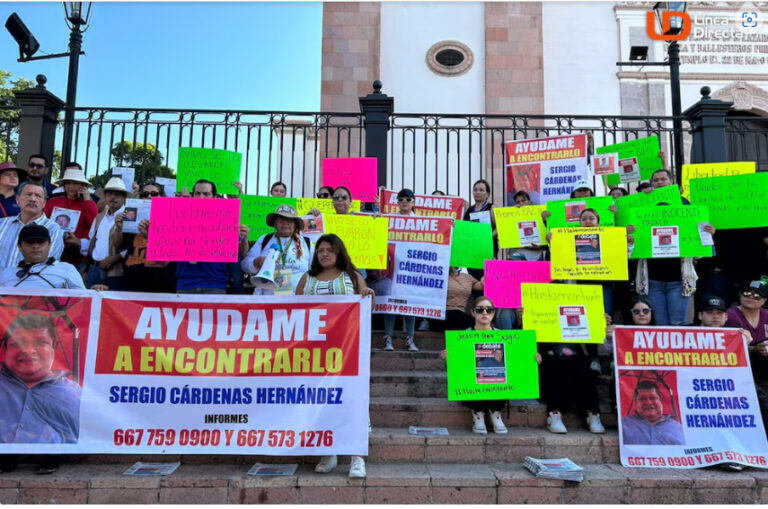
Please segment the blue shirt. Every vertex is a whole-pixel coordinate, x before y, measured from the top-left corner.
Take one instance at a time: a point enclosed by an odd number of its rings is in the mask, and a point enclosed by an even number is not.
[[[21,269],[18,267],[8,267],[0,271],[0,287],[37,288],[49,289],[54,288],[85,289],[82,277],[72,264],[65,262],[55,261],[52,265],[44,262],[33,265],[28,272],[24,273],[21,277],[17,275]]]
[[[1,195],[0,196],[0,217],[7,217],[16,215],[20,214],[21,210],[16,200],[16,196],[15,194],[7,198]]]
[[[64,377],[62,373],[53,373],[46,379],[31,387],[11,373],[3,362],[3,368],[0,374],[0,443],[77,443],[79,434],[79,414],[81,390],[78,384]]]
[[[0,269],[4,269],[8,267],[17,267],[19,263],[23,258],[18,248],[18,237],[20,230],[26,225],[20,220],[20,215],[0,219]],[[48,255],[59,261],[62,254],[64,246],[63,241],[63,233],[59,225],[42,214],[32,221],[47,228],[51,238],[51,247]]]
[[[221,262],[199,262],[195,263],[187,262],[178,262],[176,270],[177,286],[177,291],[184,290],[191,290],[201,288],[226,290],[228,276],[227,263]]]
[[[668,415],[664,415],[662,420],[653,425],[644,419],[635,414],[627,416],[622,419],[623,441],[624,445],[684,445],[685,441],[683,431],[681,424],[673,419]]]

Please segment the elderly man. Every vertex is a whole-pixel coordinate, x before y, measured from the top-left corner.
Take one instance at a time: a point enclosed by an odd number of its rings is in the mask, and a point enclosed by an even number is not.
[[[23,258],[17,267],[7,267],[0,274],[0,287],[39,288],[66,288],[85,289],[81,276],[74,266],[66,262],[60,262],[49,256],[51,246],[50,235],[46,228],[35,223],[31,223],[22,228],[18,237],[18,246]]]
[[[20,179],[24,179],[27,174],[25,170],[18,168],[11,162],[5,162],[0,165],[0,217],[7,217],[16,215],[20,213],[20,208],[16,199],[16,188],[18,187]]]
[[[58,224],[46,217],[43,213],[43,207],[46,199],[45,190],[38,184],[28,182],[22,185],[17,195],[17,201],[20,207],[21,211],[18,215],[0,219],[0,270],[9,267],[16,267],[23,258],[18,248],[18,235],[23,226],[32,222],[45,227],[50,232],[51,244],[50,256],[58,260],[62,256],[63,246],[63,233]]]
[[[625,445],[681,445],[685,443],[683,431],[681,424],[663,412],[663,396],[656,383],[650,380],[641,380],[637,383],[633,398],[635,413],[626,416],[622,419],[623,441]]]
[[[22,185],[28,182],[35,183],[43,187],[48,197],[52,196],[53,192],[56,188],[54,185],[44,180],[49,171],[47,158],[41,154],[33,154],[28,159],[28,170],[21,182]]]
[[[86,258],[84,263],[88,264],[87,279],[88,287],[94,289],[101,289],[122,290],[122,283],[124,252],[118,252],[110,240],[115,224],[115,218],[124,211],[124,208],[127,192],[124,182],[119,177],[112,177],[105,186],[105,206],[103,211],[97,215],[91,227],[87,238],[79,238],[71,233],[66,233],[65,242],[69,245],[78,246],[81,252]]]
[[[73,233],[79,239],[87,238],[91,226],[98,213],[98,209],[96,203],[90,199],[90,195],[87,188],[89,184],[82,170],[74,169],[68,169],[57,183],[63,184],[64,193],[49,198],[43,210],[47,216],[53,218],[53,212],[55,207],[72,210],[79,211],[80,215]],[[81,263],[84,259],[79,250],[79,245],[67,244],[62,256],[62,260],[76,265]]]

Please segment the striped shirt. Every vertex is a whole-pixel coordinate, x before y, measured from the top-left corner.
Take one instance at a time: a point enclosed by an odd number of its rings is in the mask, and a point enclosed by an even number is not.
[[[20,220],[20,215],[0,219],[0,269],[4,269],[8,267],[16,267],[23,258],[18,248],[18,237],[20,230],[26,225]],[[63,240],[63,233],[59,225],[42,214],[32,221],[45,227],[49,231],[51,239],[51,246],[49,255],[59,261],[64,247]]]

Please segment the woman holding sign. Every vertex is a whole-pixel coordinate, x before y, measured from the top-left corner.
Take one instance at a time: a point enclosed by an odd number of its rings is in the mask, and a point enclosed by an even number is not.
[[[341,295],[358,294],[364,297],[374,297],[374,292],[366,284],[361,274],[357,271],[348,254],[342,240],[333,233],[319,236],[309,270],[300,278],[296,291],[296,295]],[[350,464],[349,477],[354,478],[362,478],[366,476],[365,463],[362,457],[352,455]],[[337,464],[337,456],[322,456],[321,460],[316,466],[315,471],[319,473],[329,473]]]
[[[495,224],[495,219],[492,209],[493,205],[490,201],[491,189],[489,183],[482,179],[475,182],[472,188],[473,198],[475,203],[466,210],[462,220],[490,224],[492,228],[494,256],[494,259],[498,253],[498,236]],[[483,278],[483,269],[468,269],[468,272],[477,279]]]

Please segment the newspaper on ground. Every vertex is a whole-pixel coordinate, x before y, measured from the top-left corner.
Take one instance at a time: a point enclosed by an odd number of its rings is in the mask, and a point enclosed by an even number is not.
[[[449,434],[447,428],[441,427],[427,427],[409,426],[409,434],[413,435],[426,436],[448,436]]]
[[[166,463],[154,463],[136,462],[127,470],[122,475],[139,476],[148,476],[171,475],[180,466],[180,462]]]
[[[272,464],[256,463],[248,470],[248,475],[255,476],[293,476],[299,464]]]
[[[522,465],[537,477],[565,480],[579,482],[583,482],[583,468],[567,458],[549,459],[538,459],[526,456]]]

